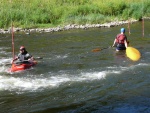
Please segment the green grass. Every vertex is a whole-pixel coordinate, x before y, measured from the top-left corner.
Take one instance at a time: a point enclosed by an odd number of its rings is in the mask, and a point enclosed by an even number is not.
[[[0,4],[0,28],[6,28],[10,27],[12,22],[13,22],[15,27],[29,28],[42,27],[52,27],[60,25],[73,24],[93,24],[109,22],[115,20],[117,17],[117,20],[121,19],[125,20],[129,18],[140,19],[144,16],[150,16],[150,1],[148,0],[129,0],[125,2],[126,1],[120,0],[11,0],[13,1],[7,0],[2,0]]]

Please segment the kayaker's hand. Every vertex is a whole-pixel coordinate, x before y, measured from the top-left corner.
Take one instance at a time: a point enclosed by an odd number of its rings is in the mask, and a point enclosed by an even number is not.
[[[28,62],[33,62],[33,58],[32,57],[28,59]]]
[[[17,57],[12,60],[15,61],[19,58]]]
[[[35,59],[32,57],[29,59],[32,61]]]
[[[14,58],[11,62],[11,65],[14,61]]]
[[[32,59],[28,59],[29,63],[31,60]]]

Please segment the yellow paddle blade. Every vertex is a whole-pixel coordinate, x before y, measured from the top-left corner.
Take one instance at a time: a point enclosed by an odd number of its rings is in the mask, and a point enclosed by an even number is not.
[[[135,48],[131,47],[127,47],[126,52],[127,58],[128,56],[131,60],[136,61],[138,61],[140,59],[141,55],[141,53]]]

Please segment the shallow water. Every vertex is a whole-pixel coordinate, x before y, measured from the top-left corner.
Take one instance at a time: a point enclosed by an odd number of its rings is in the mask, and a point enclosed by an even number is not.
[[[54,113],[58,112],[63,113],[85,113],[89,112],[96,113],[150,113],[150,73],[149,75],[150,67],[150,54],[149,50],[150,46],[150,22],[148,19],[145,23],[145,36],[142,38],[142,23],[138,22],[131,25],[131,35],[129,36],[127,31],[126,32],[128,39],[130,42],[130,46],[137,48],[141,52],[142,56],[140,60],[136,62],[134,62],[127,58],[125,52],[116,52],[114,48],[110,48],[97,52],[92,52],[93,49],[98,48],[103,48],[108,47],[113,44],[114,37],[119,33],[121,27],[125,27],[127,29],[127,25],[110,28],[96,28],[84,30],[78,29],[52,33],[33,33],[29,35],[21,33],[15,33],[15,54],[18,55],[18,48],[22,45],[26,46],[28,52],[34,56],[38,62],[37,66],[23,72],[9,73],[8,70],[11,66],[10,64],[12,57],[11,34],[0,34],[0,71],[0,103],[1,113]],[[43,59],[38,59],[39,56]]]

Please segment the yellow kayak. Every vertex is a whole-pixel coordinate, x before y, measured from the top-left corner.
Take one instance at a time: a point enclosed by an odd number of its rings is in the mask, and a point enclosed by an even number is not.
[[[140,59],[141,55],[141,53],[136,49],[132,47],[127,47],[126,52],[127,58],[128,56],[131,60],[136,61],[138,61]]]

